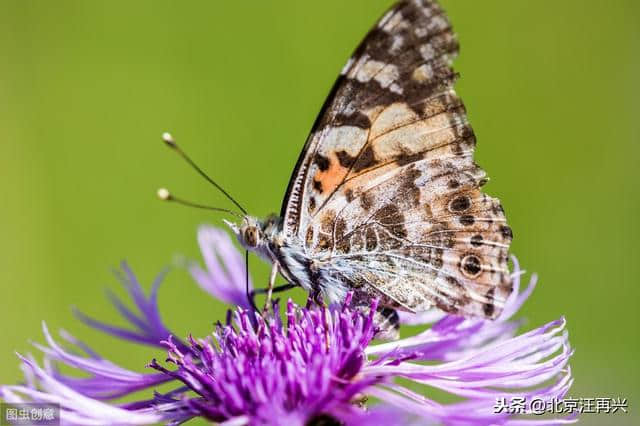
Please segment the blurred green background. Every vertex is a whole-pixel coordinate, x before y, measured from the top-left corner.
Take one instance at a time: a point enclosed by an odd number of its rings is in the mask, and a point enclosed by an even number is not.
[[[127,258],[147,286],[158,271],[180,255],[200,259],[194,234],[199,223],[221,224],[220,216],[156,202],[155,189],[164,185],[186,198],[221,206],[230,205],[159,141],[162,131],[171,131],[182,146],[253,213],[260,215],[278,211],[288,178],[308,131],[332,83],[352,49],[391,2],[387,0],[263,1],[246,2],[92,1],[0,1],[0,290],[0,383],[20,380],[15,351],[32,351],[27,339],[41,341],[40,322],[45,318],[52,329],[67,328],[106,355],[131,368],[140,368],[159,351],[116,343],[80,325],[70,314],[73,305],[98,318],[119,322],[104,296],[104,287],[118,288],[109,269]],[[636,403],[640,394],[638,366],[639,231],[640,53],[640,3],[633,0],[443,1],[463,46],[455,68],[463,75],[457,86],[466,104],[479,141],[477,159],[493,178],[486,191],[501,198],[515,233],[513,249],[528,270],[540,273],[540,285],[523,310],[531,327],[566,314],[575,354],[572,363],[575,379],[572,397],[627,397],[631,413],[609,417],[583,415],[584,424],[631,424],[640,420]],[[206,296],[181,269],[174,269],[159,296],[165,320],[178,335],[208,333],[214,321],[223,317],[223,306]],[[256,281],[267,282],[267,267],[254,258],[251,270]]]

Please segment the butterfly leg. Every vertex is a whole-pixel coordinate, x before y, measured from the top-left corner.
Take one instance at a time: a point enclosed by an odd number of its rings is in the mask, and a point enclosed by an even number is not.
[[[266,295],[267,293],[265,304],[263,310],[267,311],[270,306],[274,288],[275,281],[277,277],[278,269],[278,265],[274,261],[270,274],[268,286],[266,290]]]
[[[285,284],[273,287],[272,292],[272,294],[274,294],[286,291],[294,288],[298,286],[290,283],[286,283],[288,284]],[[267,293],[268,289],[269,288],[257,288],[259,289],[252,290],[250,293],[251,297],[255,297],[256,295],[265,294]]]
[[[267,288],[260,288],[252,290],[249,294],[249,297],[251,304],[256,312],[260,311],[259,310],[255,302],[255,296],[258,295],[267,293],[269,289]],[[297,287],[298,286],[294,284],[289,283],[277,286],[272,288],[272,294],[283,292]]]

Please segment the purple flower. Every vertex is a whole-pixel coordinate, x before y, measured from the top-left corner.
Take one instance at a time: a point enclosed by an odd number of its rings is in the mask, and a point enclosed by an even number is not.
[[[63,424],[178,424],[197,416],[224,425],[257,425],[478,424],[559,424],[575,422],[575,418],[549,418],[532,415],[533,408],[525,402],[520,416],[497,408],[497,401],[514,397],[550,401],[564,396],[573,382],[568,364],[571,352],[564,318],[516,336],[520,322],[510,320],[535,288],[535,276],[524,290],[520,288],[520,269],[514,258],[514,291],[500,317],[494,321],[470,319],[431,312],[421,315],[401,315],[404,323],[432,325],[417,335],[391,342],[376,343],[373,316],[378,302],[374,300],[368,310],[354,309],[348,299],[343,305],[319,306],[311,301],[304,308],[288,300],[282,320],[277,302],[271,315],[259,316],[246,307],[244,268],[239,254],[231,246],[227,235],[211,228],[200,228],[199,237],[208,272],[192,266],[192,272],[199,284],[213,295],[241,305],[229,311],[226,321],[217,325],[211,336],[200,338],[189,337],[185,343],[175,338],[162,322],[156,305],[157,279],[148,298],[127,266],[123,265],[123,282],[139,313],[134,313],[112,296],[117,309],[132,326],[132,330],[110,326],[83,315],[79,317],[92,327],[132,342],[167,347],[168,356],[165,362],[151,361],[149,367],[156,372],[133,372],[110,362],[64,331],[65,347],[57,343],[43,324],[46,345],[35,345],[45,354],[43,367],[31,357],[20,356],[26,384],[0,386],[0,396],[8,402],[30,401],[60,403]],[[118,398],[136,392],[153,389],[162,384],[171,387],[169,392],[149,394],[146,399],[119,404]],[[453,396],[457,402],[446,403],[429,397],[433,388]],[[56,365],[64,364],[85,373],[82,377],[63,375]],[[381,401],[377,404],[369,403],[369,396]]]

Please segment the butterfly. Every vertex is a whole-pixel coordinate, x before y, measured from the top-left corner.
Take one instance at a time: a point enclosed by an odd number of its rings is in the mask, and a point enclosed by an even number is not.
[[[269,293],[279,273],[290,284],[322,295],[331,302],[341,302],[350,291],[357,303],[367,304],[375,296],[386,310],[401,310],[417,313],[434,307],[451,314],[492,319],[499,315],[512,288],[508,265],[508,249],[513,236],[499,201],[483,193],[480,188],[487,182],[486,174],[473,160],[476,139],[467,119],[464,106],[453,87],[457,75],[450,66],[458,51],[457,39],[441,7],[434,0],[405,0],[396,3],[365,37],[339,75],[314,124],[291,176],[280,213],[262,220],[244,214],[240,224],[228,223],[243,247],[256,253],[272,264]]]

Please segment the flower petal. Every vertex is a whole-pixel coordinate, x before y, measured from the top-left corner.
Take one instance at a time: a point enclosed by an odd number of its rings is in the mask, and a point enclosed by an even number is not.
[[[128,410],[87,397],[69,387],[55,378],[31,360],[19,355],[25,368],[37,381],[42,390],[32,387],[20,385],[0,387],[0,396],[7,401],[38,402],[59,404],[62,424],[77,425],[102,425],[106,424],[119,425],[143,425],[156,423],[169,418],[161,412],[154,409]]]
[[[103,400],[118,398],[140,390],[156,386],[171,380],[171,378],[161,374],[142,374],[131,371],[117,365],[101,357],[96,353],[67,333],[60,333],[65,340],[76,347],[90,353],[91,357],[85,357],[71,353],[63,348],[54,340],[43,321],[43,330],[48,346],[44,346],[36,343],[33,344],[46,355],[46,371],[57,380],[88,397]],[[75,377],[61,374],[51,361],[60,362],[89,374],[89,377]]]
[[[206,271],[194,263],[188,266],[192,276],[199,285],[203,289],[219,300],[248,309],[252,308],[246,293],[246,267],[242,256],[233,244],[231,239],[227,233],[221,229],[202,225],[198,231],[198,240],[206,267]],[[254,288],[249,279],[249,289]]]
[[[519,336],[493,342],[475,350],[466,352],[464,357],[457,357],[452,361],[429,365],[406,361],[392,362],[377,348],[374,352],[383,362],[371,363],[360,371],[363,377],[372,376],[376,377],[385,376],[390,380],[401,376],[420,385],[437,388],[442,391],[467,399],[462,402],[447,405],[438,403],[399,385],[383,382],[369,393],[391,404],[402,407],[415,414],[447,423],[502,423],[512,420],[507,413],[495,413],[494,406],[498,397],[522,397],[529,401],[534,397],[547,401],[563,398],[573,381],[567,364],[572,353],[565,328],[567,322],[562,318]],[[420,352],[419,335],[404,347],[402,341],[397,343],[404,349],[393,353],[409,354],[411,348]],[[574,421],[570,418],[549,419],[549,424],[559,424]],[[390,346],[386,346],[391,351],[395,350]],[[428,347],[433,342],[427,342]]]
[[[160,342],[172,334],[162,321],[159,311],[157,301],[158,289],[167,271],[159,274],[154,281],[148,297],[145,294],[138,280],[125,261],[121,265],[122,271],[116,271],[116,274],[139,311],[140,315],[134,314],[115,296],[111,294],[110,298],[118,310],[135,329],[130,330],[104,323],[94,319],[79,311],[74,309],[75,316],[89,326],[116,337],[136,343],[159,347],[163,347]],[[178,342],[183,348],[187,348],[183,343]]]

